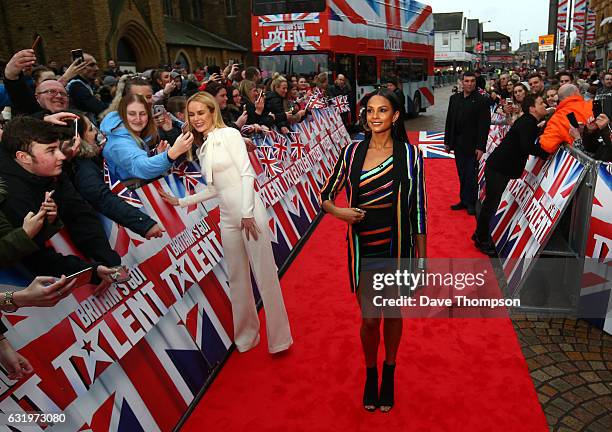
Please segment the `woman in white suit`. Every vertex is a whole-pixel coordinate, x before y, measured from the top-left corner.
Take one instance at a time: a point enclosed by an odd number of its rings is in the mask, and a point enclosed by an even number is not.
[[[259,344],[259,321],[252,289],[250,274],[251,267],[264,305],[269,353],[275,353],[288,349],[293,342],[268,232],[268,215],[263,203],[254,188],[255,173],[248,156],[244,142],[238,130],[226,126],[223,122],[218,104],[208,93],[202,92],[194,95],[187,101],[186,114],[189,128],[198,147],[197,154],[208,187],[202,192],[180,199],[161,191],[162,198],[173,205],[188,206],[215,197],[219,197],[221,238],[229,273],[230,297],[232,307],[234,330],[234,340],[238,350],[243,353]]]

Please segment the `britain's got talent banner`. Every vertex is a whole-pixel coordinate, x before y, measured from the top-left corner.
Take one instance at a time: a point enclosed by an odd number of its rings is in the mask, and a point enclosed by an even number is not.
[[[580,316],[596,316],[598,319],[589,319],[593,324],[612,335],[612,268],[610,264],[612,260],[612,209],[609,205],[612,201],[612,163],[605,164],[601,163],[598,168],[589,227],[585,256],[590,259],[585,260],[585,266],[582,281],[580,302],[581,308],[590,312]]]
[[[477,180],[478,182],[478,198],[481,203],[483,202],[486,194],[485,179],[484,173],[487,159],[492,153],[501,143],[501,142],[509,130],[511,126],[502,124],[494,124],[490,126],[486,147],[486,150],[479,162],[479,168]],[[500,117],[500,114],[494,113],[491,118]]]
[[[19,381],[10,380],[0,369],[0,410],[4,413],[51,412],[64,414],[63,420],[45,427],[44,431],[168,431],[172,429],[227,356],[232,345],[233,332],[227,270],[220,235],[220,212],[214,200],[184,208],[174,207],[164,202],[158,192],[159,187],[179,197],[195,193],[205,186],[197,163],[183,162],[167,176],[132,192],[108,176],[107,180],[115,193],[160,223],[167,230],[162,238],[148,240],[102,217],[111,244],[131,271],[132,280],[114,285],[96,298],[90,285],[80,287],[52,308],[20,308],[17,312],[3,314],[2,319],[8,330],[6,335],[14,347],[31,361],[34,374]],[[254,138],[259,147],[251,157],[258,173],[257,188],[270,214],[269,226],[277,267],[283,266],[299,240],[309,229],[319,210],[317,194],[327,175],[331,172],[342,146],[351,141],[336,110],[313,110],[313,116],[295,126],[288,138],[274,132]],[[27,286],[31,279],[23,269],[16,268],[0,273],[4,290]],[[51,244],[62,253],[80,254],[63,231],[52,239]],[[43,430],[40,426],[17,426],[14,430]]]
[[[491,235],[502,263],[510,292],[514,292],[529,269],[529,265],[545,245],[570,201],[585,173],[585,166],[562,148],[551,157],[545,160],[531,156],[528,160],[521,178],[510,181],[503,195],[495,216],[491,219]]]

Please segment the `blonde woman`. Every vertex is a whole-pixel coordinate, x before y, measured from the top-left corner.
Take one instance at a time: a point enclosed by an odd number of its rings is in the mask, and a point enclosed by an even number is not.
[[[175,160],[190,149],[193,142],[193,137],[191,133],[183,134],[179,136],[172,147],[167,150],[168,142],[162,142],[157,148],[157,154],[149,156],[150,152],[158,142],[158,130],[152,115],[150,105],[142,95],[130,94],[122,98],[116,111],[109,113],[103,120],[100,128],[107,138],[107,142],[103,150],[103,155],[107,162],[111,174],[122,181],[134,179],[150,180],[162,175],[172,166]]]
[[[268,232],[268,215],[263,203],[255,192],[254,185],[255,172],[250,163],[244,143],[239,131],[226,126],[223,122],[218,104],[211,95],[204,92],[191,96],[187,103],[186,116],[198,150],[197,154],[207,186],[205,190],[194,195],[179,199],[160,190],[163,199],[173,205],[187,206],[218,196],[221,216],[221,237],[229,273],[230,297],[232,308],[235,344],[240,352],[244,352],[256,346],[260,342],[258,316],[251,284],[250,269],[252,269],[264,304],[269,353],[275,353],[288,349],[293,342]]]
[[[285,77],[279,75],[271,82],[271,92],[266,95],[265,107],[265,111],[269,111],[275,115],[275,121],[276,125],[282,133],[287,134],[289,131],[288,126],[290,124],[299,122],[305,114],[305,110],[298,111],[294,114],[289,105],[289,101],[287,96],[288,90],[288,83]]]

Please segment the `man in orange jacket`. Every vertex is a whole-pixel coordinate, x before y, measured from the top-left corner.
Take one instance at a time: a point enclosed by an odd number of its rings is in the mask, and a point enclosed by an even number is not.
[[[541,148],[549,154],[554,154],[560,146],[565,142],[572,144],[575,139],[569,134],[570,123],[566,115],[573,112],[578,122],[582,124],[586,125],[593,116],[593,112],[592,101],[585,101],[581,95],[578,88],[572,84],[563,84],[558,93],[559,103],[555,112],[548,122],[544,131],[539,140]]]

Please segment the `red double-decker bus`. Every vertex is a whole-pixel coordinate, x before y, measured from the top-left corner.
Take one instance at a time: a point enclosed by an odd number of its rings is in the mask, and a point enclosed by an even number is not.
[[[406,98],[405,104],[407,113],[415,115],[434,104],[433,87],[434,46],[433,19],[431,6],[410,0],[252,0],[252,31],[253,51],[257,55],[260,68],[264,71],[311,76],[321,72],[332,72],[332,78],[341,73],[345,75],[358,100],[390,76],[398,79]]]

